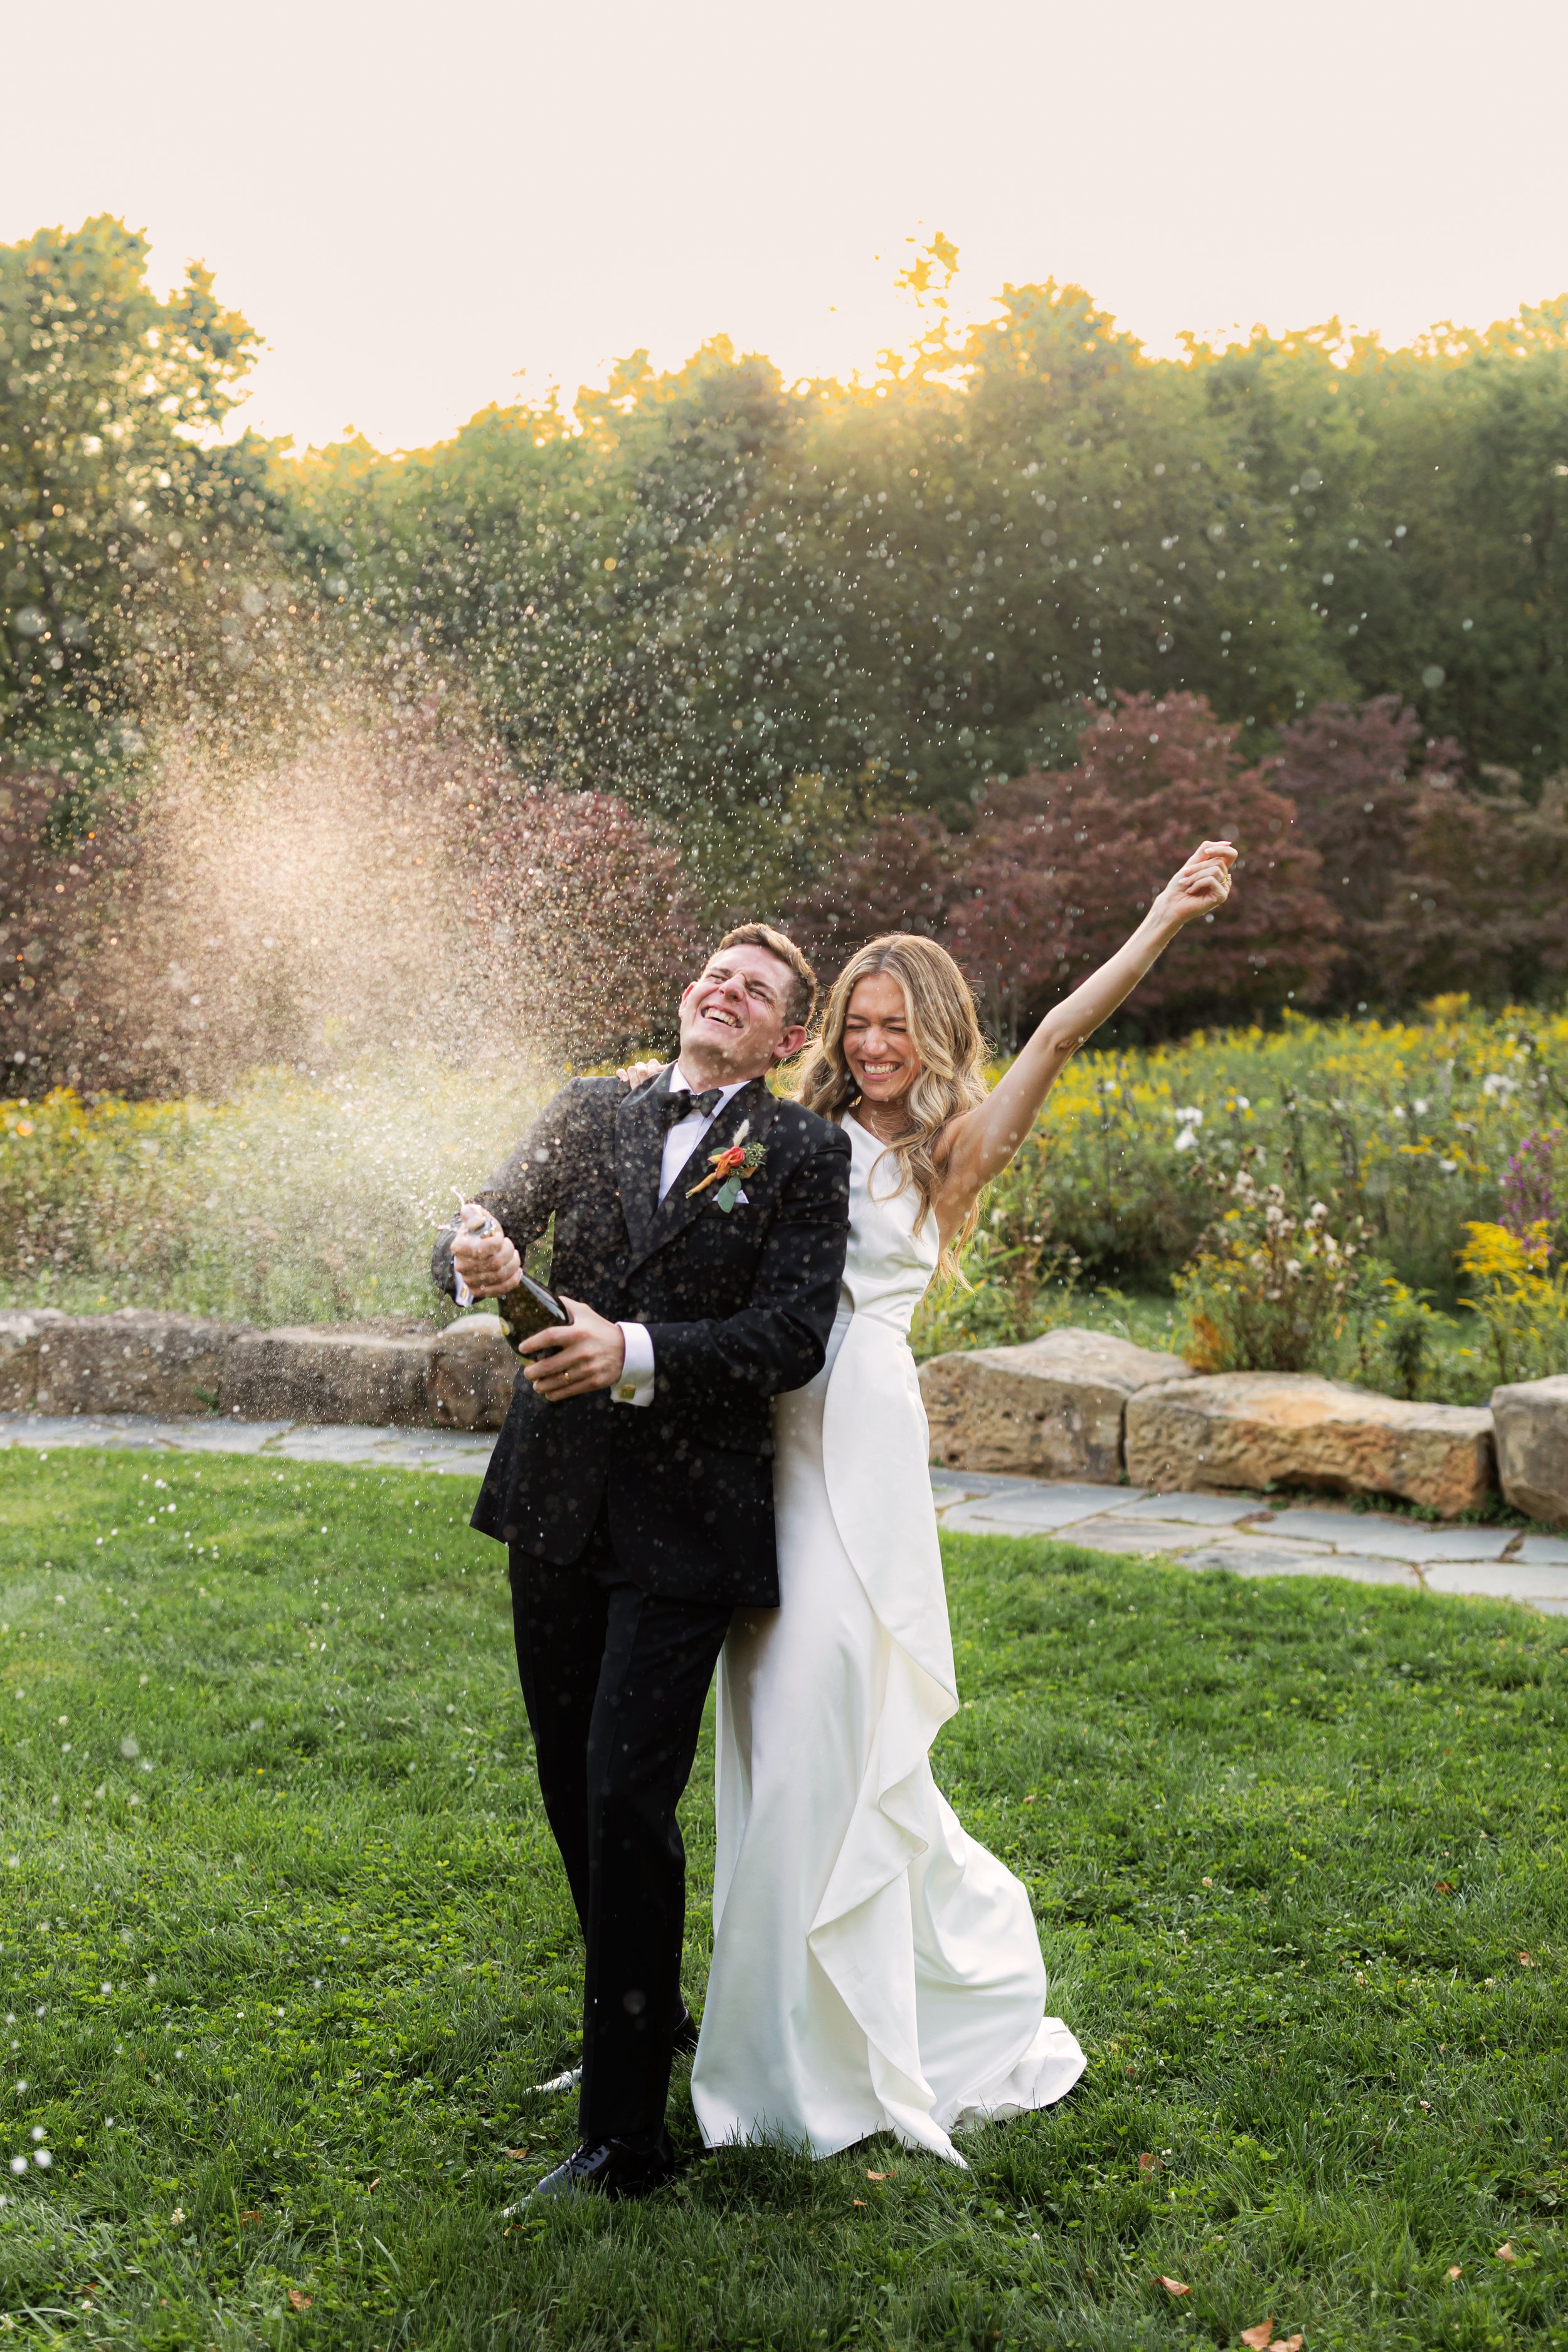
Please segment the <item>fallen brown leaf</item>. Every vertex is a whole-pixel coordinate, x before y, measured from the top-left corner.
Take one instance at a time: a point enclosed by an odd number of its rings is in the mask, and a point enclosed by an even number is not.
[[[866,2206],[866,2200],[857,2199],[852,2200],[853,2207],[858,2210],[865,2210]]]
[[[381,2177],[377,2176],[370,2182],[367,2193],[375,2189],[381,2185]]]
[[[1520,1965],[1528,1968],[1533,1968],[1538,1964],[1527,1951],[1521,1950],[1517,1956]]]
[[[312,2298],[296,2288],[289,2288],[288,2293],[288,2300],[291,2308],[298,2312],[311,2307]]]
[[[1160,2157],[1152,2152],[1142,2152],[1138,2158],[1140,2174],[1147,2174],[1154,2172],[1162,2168]]]
[[[883,2182],[896,2177],[895,2171],[883,2172],[868,2169],[866,2177],[868,2181],[877,2182]]]
[[[1166,2274],[1157,2274],[1156,2281],[1167,2293],[1173,2296],[1186,2295],[1192,2292],[1188,2284]]]
[[[1496,2250],[1496,2258],[1506,2263],[1517,2263],[1518,2257],[1510,2241],[1506,2242]]]
[[[1240,2340],[1242,2344],[1251,2348],[1251,2352],[1268,2352],[1272,2341],[1273,2320],[1271,2315],[1262,2323],[1251,2328],[1241,2331]]]
[[[1448,2267],[1447,2276],[1450,2282],[1457,2281],[1462,2274],[1462,2265],[1455,2264]]]
[[[1441,1879],[1435,1883],[1434,1892],[1440,1894],[1451,1894],[1455,1891],[1453,1883],[1447,1879]]]
[[[1305,2338],[1299,2333],[1287,2338],[1276,2339],[1273,2345],[1270,2348],[1270,2352],[1301,2352]]]
[[[248,2210],[238,2215],[241,2227],[261,2221],[265,2217],[260,2210]]]
[[[514,2161],[526,2161],[530,2152],[528,2147],[508,2147],[504,2153]]]

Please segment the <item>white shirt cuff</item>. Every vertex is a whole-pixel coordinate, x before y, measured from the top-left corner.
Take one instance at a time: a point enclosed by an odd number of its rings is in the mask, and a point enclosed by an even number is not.
[[[655,1369],[652,1341],[647,1327],[636,1322],[623,1322],[618,1325],[625,1341],[625,1360],[622,1375],[611,1392],[615,1401],[634,1406],[647,1406],[653,1402],[655,1390]]]

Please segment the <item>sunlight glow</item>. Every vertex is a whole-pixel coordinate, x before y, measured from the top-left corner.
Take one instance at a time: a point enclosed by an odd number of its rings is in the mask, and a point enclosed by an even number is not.
[[[1481,21],[1454,0],[1284,0],[1271,10],[1207,0],[1179,12],[1138,0],[1083,9],[1058,0],[976,0],[965,10],[807,0],[783,13],[678,0],[655,12],[614,0],[588,19],[526,0],[488,0],[445,20],[396,0],[375,14],[282,0],[260,22],[159,0],[131,15],[92,0],[74,18],[68,90],[58,90],[57,34],[43,11],[14,18],[6,36],[16,86],[56,94],[16,113],[0,163],[0,238],[108,210],[151,233],[155,277],[170,285],[195,254],[268,340],[244,421],[308,443],[356,425],[384,447],[443,436],[485,403],[602,379],[613,358],[647,345],[657,366],[676,365],[712,333],[771,354],[788,375],[872,370],[879,346],[908,341],[912,319],[892,285],[909,238],[944,229],[961,247],[960,309],[981,314],[1004,280],[1076,279],[1156,352],[1259,318],[1280,331],[1338,315],[1400,341],[1441,317],[1479,326],[1568,286],[1564,150],[1554,117],[1568,53],[1564,15],[1537,0],[1499,0]]]

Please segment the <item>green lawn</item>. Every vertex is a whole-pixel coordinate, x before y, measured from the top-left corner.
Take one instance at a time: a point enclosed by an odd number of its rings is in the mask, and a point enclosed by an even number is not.
[[[503,2214],[572,2135],[571,2102],[529,2092],[572,2055],[579,1955],[533,1785],[495,1549],[466,1531],[467,1481],[238,1462],[16,1452],[0,1455],[0,1979],[12,2063],[0,2077],[0,2156],[53,2155],[0,2180],[0,2328],[26,2341],[169,2347],[1230,2347],[1265,2317],[1318,2347],[1568,2346],[1568,2066],[1563,2063],[1565,1623],[1502,1606],[1311,1581],[1250,1582],[1110,1560],[1046,1543],[957,1538],[947,1546],[964,1705],[936,1758],[963,1817],[1030,1882],[1061,2008],[1091,2054],[1088,2076],[1062,2108],[975,2136],[966,2176],[880,2141],[818,2166],[780,2150],[710,2158],[651,2205]],[[695,1883],[688,1989],[700,1998],[710,1828],[705,1759],[688,1806]],[[680,2082],[675,2126],[695,2141]]]

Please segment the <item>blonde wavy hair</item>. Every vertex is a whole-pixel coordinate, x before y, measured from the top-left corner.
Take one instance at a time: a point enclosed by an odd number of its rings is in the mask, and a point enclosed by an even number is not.
[[[844,1055],[844,1034],[851,999],[861,980],[886,972],[898,982],[904,998],[910,1040],[919,1057],[919,1067],[901,1102],[912,1123],[909,1132],[886,1148],[900,1164],[901,1181],[913,1186],[921,1207],[916,1231],[931,1213],[942,1171],[934,1153],[937,1140],[949,1121],[984,1100],[987,1090],[983,1073],[985,1047],[971,992],[954,961],[939,944],[917,934],[893,933],[871,940],[852,955],[829,992],[819,1031],[801,1064],[794,1092],[802,1105],[837,1123],[858,1104],[861,1092]],[[978,1222],[978,1201],[940,1254],[938,1277],[962,1280],[958,1256]]]

